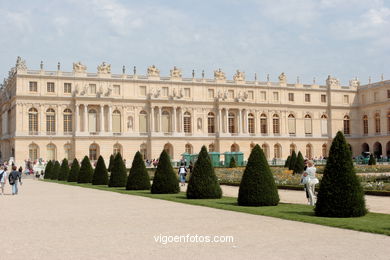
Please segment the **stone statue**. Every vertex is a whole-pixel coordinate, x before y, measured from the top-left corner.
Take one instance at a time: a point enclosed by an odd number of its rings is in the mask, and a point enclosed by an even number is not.
[[[107,74],[111,73],[111,66],[110,64],[106,64],[106,62],[102,62],[102,64],[97,67],[98,73],[105,74]]]
[[[181,70],[179,69],[175,66],[174,66],[173,70],[170,70],[171,79],[172,78],[181,78],[182,76]]]
[[[326,80],[327,87],[328,86],[330,87],[339,86],[339,80],[330,76],[329,74],[328,77]]]
[[[134,117],[130,116],[128,118],[128,124],[127,125],[129,130],[133,129],[133,118]]]
[[[152,88],[151,91],[151,97],[158,98],[160,95],[161,90],[158,88]]]
[[[202,129],[202,120],[203,119],[199,118],[197,120],[197,129],[200,130]]]
[[[80,96],[81,94],[82,96],[86,94],[88,89],[88,87],[89,86],[85,85],[84,86],[80,92]]]
[[[16,70],[20,70],[23,71],[27,70],[27,68],[25,60],[24,60],[19,56],[18,56],[16,61],[16,65],[15,66]]]
[[[235,75],[233,77],[234,81],[244,81],[245,79],[245,73],[243,72],[239,72],[241,71],[237,70]]]
[[[219,67],[219,69],[214,71],[214,78],[217,80],[225,80],[226,78],[225,74]]]
[[[223,100],[227,99],[228,95],[228,91],[226,89],[223,94],[223,99],[222,97]]]
[[[106,89],[106,92],[103,94],[106,96],[111,96],[112,92],[112,88],[111,85],[108,85]]]
[[[172,91],[172,96],[175,97],[176,97],[176,93],[177,95],[176,90],[174,87]]]
[[[79,61],[80,62],[74,63],[73,64],[73,71],[79,73],[85,73],[87,69],[88,68],[84,65]]]
[[[286,83],[287,81],[286,76],[284,72],[283,72],[279,75],[278,79],[279,77],[279,82],[282,83]]]
[[[182,98],[184,96],[183,91],[183,90],[181,87],[179,90],[178,98]]]
[[[148,76],[152,76],[159,77],[160,73],[160,70],[155,67],[155,65],[151,65],[153,66],[149,66],[147,70],[147,74]]]
[[[349,86],[352,87],[359,87],[360,85],[360,81],[356,78],[349,81]]]

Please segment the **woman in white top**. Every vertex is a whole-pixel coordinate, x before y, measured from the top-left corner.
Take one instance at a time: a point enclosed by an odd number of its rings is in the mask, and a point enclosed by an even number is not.
[[[7,177],[7,173],[4,169],[4,166],[1,166],[0,169],[0,181],[1,195],[5,194],[4,193],[4,187],[6,183]]]
[[[308,164],[308,168],[307,166],[305,173],[304,171],[304,176],[308,178],[306,185],[306,189],[308,190],[309,195],[309,199],[310,205],[314,206],[316,201],[315,190],[315,185],[319,183],[319,181],[316,177],[316,169],[312,160],[309,160],[307,164]]]

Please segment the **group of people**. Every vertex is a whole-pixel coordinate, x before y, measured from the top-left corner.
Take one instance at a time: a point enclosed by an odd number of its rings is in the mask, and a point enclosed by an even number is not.
[[[152,167],[156,168],[158,164],[158,159],[148,160],[147,158],[145,161],[145,165],[146,167],[150,167],[154,166]]]
[[[316,169],[312,160],[305,160],[304,162],[305,166],[304,167],[304,171],[301,178],[301,184],[303,184],[306,195],[307,201],[308,199],[308,204],[314,206],[316,202],[315,185],[319,183],[319,181],[316,176]]]
[[[7,168],[7,167],[1,164],[0,169],[0,183],[1,195],[4,195],[4,191],[6,183],[8,182],[12,187],[12,195],[17,195],[18,193],[18,184],[22,185],[22,181],[21,180],[22,175],[21,166],[18,171],[16,165],[12,165],[12,169],[10,173],[8,175]]]

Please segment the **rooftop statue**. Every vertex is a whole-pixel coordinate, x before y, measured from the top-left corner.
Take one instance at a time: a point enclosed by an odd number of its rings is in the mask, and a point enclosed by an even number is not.
[[[217,80],[225,80],[226,78],[225,74],[219,67],[219,69],[214,71],[214,78]]]
[[[73,71],[76,72],[81,73],[85,73],[87,69],[88,68],[84,65],[79,61],[80,62],[74,63],[73,64]]]
[[[331,87],[335,86],[339,86],[340,84],[339,85],[339,80],[337,78],[331,77],[329,74],[328,77],[326,80],[326,82],[327,86]]]
[[[241,71],[237,70],[235,75],[233,77],[234,81],[245,81],[245,73],[243,72],[239,72]]]
[[[111,73],[111,65],[106,63],[107,62],[102,62],[102,64],[97,67],[98,73],[107,74]]]
[[[283,72],[279,75],[278,79],[279,77],[279,82],[282,83],[286,83],[287,81],[287,80],[286,76],[284,72]]]
[[[173,70],[170,71],[171,78],[181,78],[182,76],[181,70],[179,69],[175,66],[174,66]]]
[[[360,85],[360,81],[356,78],[349,81],[349,86],[352,87],[359,87]]]
[[[16,70],[27,70],[27,68],[25,60],[24,60],[19,56],[18,56],[16,61],[16,65],[15,66]]]
[[[153,66],[149,66],[147,70],[147,74],[148,76],[152,76],[159,77],[160,73],[160,70],[155,67],[155,65],[151,65]]]

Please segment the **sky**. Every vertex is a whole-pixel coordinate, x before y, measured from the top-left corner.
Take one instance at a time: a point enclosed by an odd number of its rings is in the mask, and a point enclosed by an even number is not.
[[[146,0],[140,1],[126,0],[33,0],[0,0],[0,75],[6,77],[10,68],[15,65],[16,57],[20,56],[25,59],[29,69],[38,69],[42,60],[46,70],[56,70],[59,61],[63,71],[71,71],[73,62],[80,61],[87,66],[89,72],[96,72],[96,67],[104,61],[111,64],[113,73],[122,73],[122,66],[126,65],[127,73],[132,74],[133,66],[137,66],[137,74],[145,75],[148,66],[154,64],[161,72],[161,76],[168,76],[171,69],[176,66],[182,69],[184,77],[190,77],[193,69],[197,78],[204,69],[206,78],[213,78],[213,71],[221,67],[230,80],[237,69],[246,72],[246,80],[253,80],[256,72],[259,80],[264,81],[269,73],[271,81],[277,81],[278,74],[285,72],[288,83],[295,83],[298,76],[301,82],[309,84],[315,79],[322,85],[329,74],[339,79],[344,86],[351,79],[357,77],[366,85],[370,75],[373,82],[380,81],[382,73],[385,79],[390,79],[390,0],[210,0]]]

